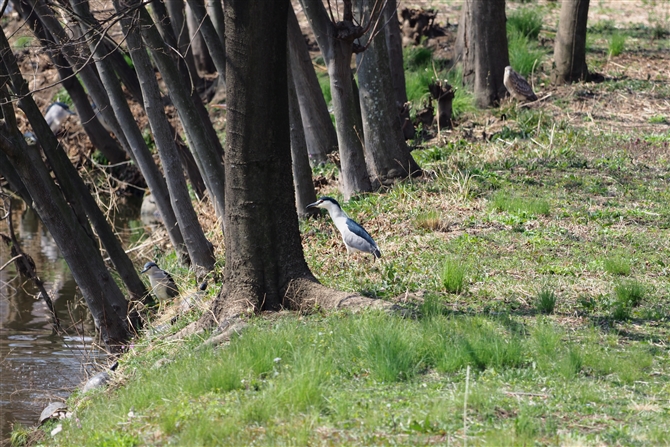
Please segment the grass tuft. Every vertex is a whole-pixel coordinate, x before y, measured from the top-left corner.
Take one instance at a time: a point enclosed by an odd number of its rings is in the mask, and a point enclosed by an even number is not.
[[[620,33],[615,33],[611,35],[608,44],[608,51],[610,56],[618,56],[623,53],[625,48],[626,36]]]
[[[554,312],[555,306],[557,302],[557,296],[554,291],[548,288],[544,288],[537,294],[536,301],[536,307],[539,312],[545,314],[550,314]]]
[[[614,275],[625,276],[630,275],[631,271],[631,266],[629,260],[620,256],[616,256],[605,259],[604,264],[604,270],[608,273]]]
[[[447,292],[452,293],[459,294],[463,292],[465,285],[466,266],[458,259],[448,258],[442,263],[441,281],[444,288]]]

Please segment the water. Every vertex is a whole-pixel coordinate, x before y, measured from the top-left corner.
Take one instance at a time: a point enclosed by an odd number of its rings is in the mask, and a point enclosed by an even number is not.
[[[64,400],[78,386],[107,363],[103,352],[97,350],[93,323],[68,267],[62,258],[54,241],[33,211],[25,208],[21,202],[13,202],[13,223],[15,232],[23,250],[33,258],[39,275],[52,298],[64,332],[57,334],[52,331],[51,316],[44,301],[35,299],[38,292],[32,282],[21,277],[12,263],[0,271],[0,441],[8,438],[13,424],[18,423],[27,426],[35,425],[43,408],[51,402]],[[0,267],[11,259],[9,247],[0,240]],[[8,235],[7,221],[0,221],[0,234]],[[132,207],[133,212],[138,213],[138,207]]]

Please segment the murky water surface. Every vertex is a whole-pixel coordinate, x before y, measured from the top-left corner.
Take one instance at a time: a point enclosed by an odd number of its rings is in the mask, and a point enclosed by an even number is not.
[[[30,280],[23,278],[17,273],[13,262],[0,271],[0,441],[8,438],[13,424],[35,425],[43,408],[51,402],[61,401],[69,395],[71,391],[106,364],[103,353],[95,348],[96,344],[93,323],[68,267],[60,254],[54,241],[33,211],[26,209],[20,202],[16,202],[12,213],[15,233],[22,247],[35,261],[37,271],[52,299],[64,331],[57,334],[52,331],[51,317],[45,302],[37,297],[38,291]],[[9,247],[0,240],[0,267],[11,259]],[[7,221],[1,221],[0,234],[8,235]]]

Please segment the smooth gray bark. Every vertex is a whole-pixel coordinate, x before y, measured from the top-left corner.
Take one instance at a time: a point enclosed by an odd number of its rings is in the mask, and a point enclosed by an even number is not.
[[[171,126],[167,119],[161,99],[159,88],[151,62],[144,48],[139,32],[134,28],[131,19],[125,16],[121,21],[132,60],[141,80],[140,85],[142,90],[145,108],[160,157],[168,187],[171,204],[176,216],[196,276],[200,278],[213,269],[215,261],[211,244],[207,240],[192,205],[181,166],[178,150],[175,143]],[[113,5],[119,10],[119,4],[116,0]]]
[[[359,88],[359,96],[365,141],[364,149],[369,172],[373,175],[373,180],[385,185],[390,184],[396,179],[418,174],[421,170],[411,155],[404,138],[396,104],[389,62],[389,54],[386,44],[386,38],[384,32],[379,32],[370,42],[367,34],[361,37],[361,43],[368,46],[365,51],[357,55]],[[359,15],[366,22],[371,20],[375,0],[361,0],[357,3]]]
[[[300,0],[302,6],[314,33],[322,54],[326,62],[329,75],[340,157],[340,187],[345,200],[358,193],[371,191],[372,187],[366,166],[362,143],[363,133],[360,114],[352,80],[351,65],[354,40],[361,36],[363,29],[354,24],[352,10],[346,11],[341,22],[332,23],[321,0]],[[350,8],[350,2],[344,4]]]
[[[554,46],[554,65],[552,73],[552,84],[557,85],[579,81],[588,81],[589,75],[586,59],[586,41],[589,0],[562,0],[558,29]]]
[[[287,68],[288,82],[288,100],[291,150],[293,181],[295,190],[296,206],[297,212],[299,217],[305,217],[314,214],[305,207],[312,203],[316,202],[316,195],[314,187],[303,126],[296,88],[292,73],[293,69],[289,64]]]
[[[311,167],[327,162],[327,153],[337,151],[337,136],[328,111],[328,107],[323,96],[309,52],[294,11],[291,6],[288,16],[288,33],[289,63],[292,67],[294,84],[298,97],[303,128]]]

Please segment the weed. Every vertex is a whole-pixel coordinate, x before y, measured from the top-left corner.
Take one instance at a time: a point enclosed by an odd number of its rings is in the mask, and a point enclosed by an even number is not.
[[[628,282],[619,284],[615,288],[615,293],[617,302],[629,307],[637,307],[642,301],[646,292],[643,285],[636,281],[630,281]]]
[[[419,46],[408,46],[403,49],[403,58],[406,71],[417,71],[431,67],[431,63],[433,59],[433,52],[430,48]]]
[[[555,307],[557,300],[557,296],[554,291],[548,288],[544,288],[537,293],[536,302],[536,307],[539,312],[545,314],[550,314],[554,312]]]
[[[621,256],[616,256],[605,259],[604,264],[604,268],[606,272],[615,275],[625,276],[630,275],[631,271],[631,266],[629,260]]]
[[[18,49],[22,49],[27,48],[32,44],[33,38],[30,36],[22,36],[18,38],[17,38],[14,44],[14,48]]]
[[[442,263],[441,281],[444,288],[447,292],[452,293],[459,294],[463,292],[465,284],[466,267],[459,259],[449,258]]]
[[[626,36],[620,33],[616,33],[611,35],[608,45],[608,51],[610,56],[617,56],[623,53],[625,48]]]
[[[545,50],[539,49],[536,45],[532,45],[526,36],[516,31],[508,32],[508,45],[510,64],[515,70],[523,76],[528,77],[532,74],[533,70],[537,69],[546,53]]]

